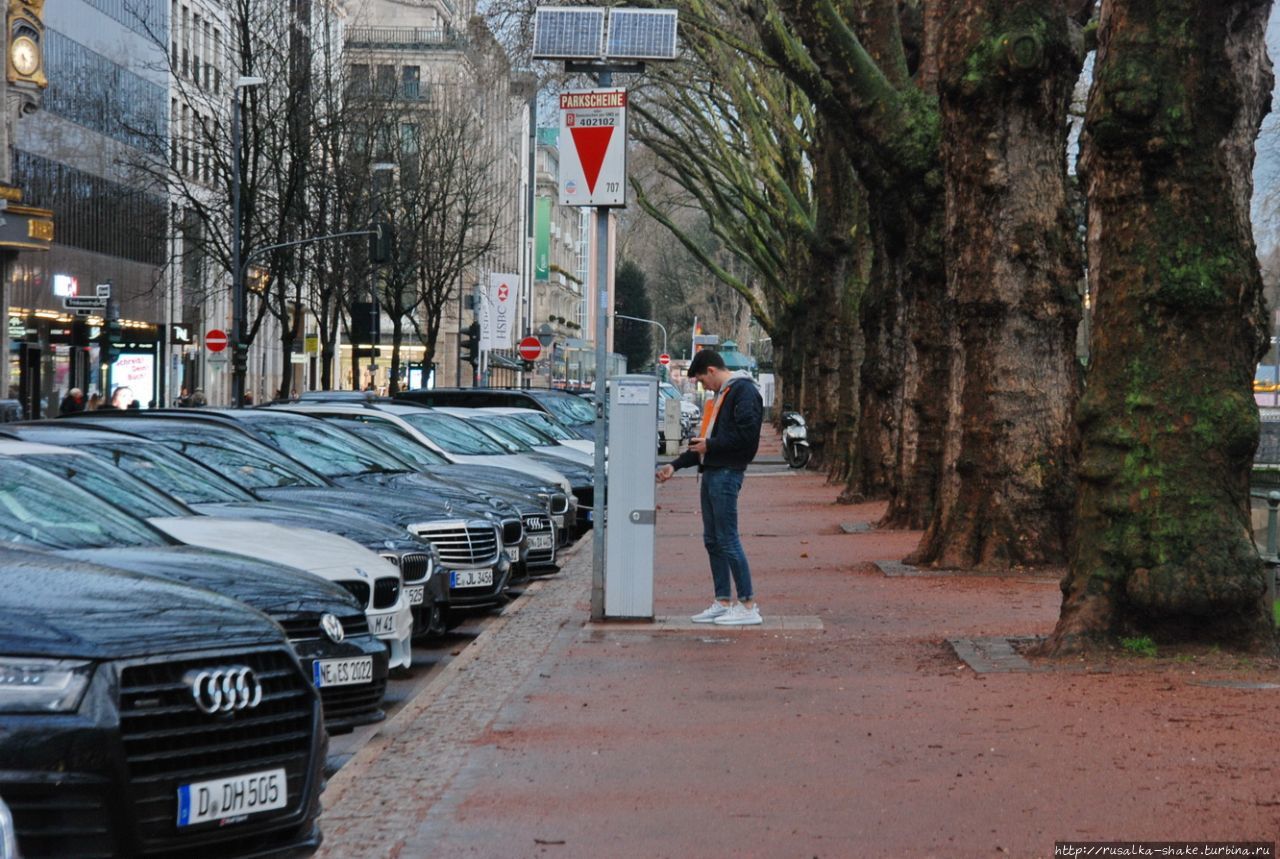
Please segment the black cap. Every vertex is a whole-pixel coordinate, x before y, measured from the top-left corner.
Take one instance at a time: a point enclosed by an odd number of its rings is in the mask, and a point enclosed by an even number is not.
[[[706,372],[710,368],[726,369],[726,365],[721,355],[713,349],[705,348],[696,353],[691,361],[687,371],[687,376],[691,378]]]

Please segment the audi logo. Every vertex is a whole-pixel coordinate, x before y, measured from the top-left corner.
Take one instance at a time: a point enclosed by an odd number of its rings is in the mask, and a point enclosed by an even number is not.
[[[199,710],[206,714],[227,713],[256,708],[264,698],[262,686],[252,670],[244,666],[228,666],[189,672],[184,679],[191,689],[193,699]]]
[[[536,517],[531,517],[525,520],[525,528],[532,531],[543,530],[549,526],[549,522],[544,519]]]

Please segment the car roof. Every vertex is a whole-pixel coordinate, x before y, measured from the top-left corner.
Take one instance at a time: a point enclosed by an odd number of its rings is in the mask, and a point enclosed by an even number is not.
[[[136,434],[119,432],[107,429],[93,428],[78,424],[70,424],[60,420],[56,421],[13,424],[0,426],[0,435],[10,434],[16,439],[44,444],[63,445],[71,447],[81,444],[118,442],[123,436],[133,441]],[[141,439],[145,442],[154,443],[149,439]]]
[[[0,456],[30,456],[48,454],[71,454],[79,456],[85,454],[64,447],[16,440],[5,438],[0,438]]]

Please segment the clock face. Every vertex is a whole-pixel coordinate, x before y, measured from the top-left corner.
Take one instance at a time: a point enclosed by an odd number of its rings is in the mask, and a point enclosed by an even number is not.
[[[11,60],[14,68],[20,75],[31,75],[39,68],[39,51],[36,44],[30,37],[20,36],[13,40],[10,50]]]

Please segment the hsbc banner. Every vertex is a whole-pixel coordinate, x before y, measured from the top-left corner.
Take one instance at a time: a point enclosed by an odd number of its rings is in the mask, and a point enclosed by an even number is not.
[[[561,205],[621,207],[626,205],[626,125],[627,91],[623,89],[594,89],[563,93],[560,97],[559,175],[560,201]]]
[[[497,349],[509,349],[514,347],[514,333],[518,300],[518,276],[514,274],[495,274],[490,275],[488,287],[482,302],[480,349],[486,351]]]

